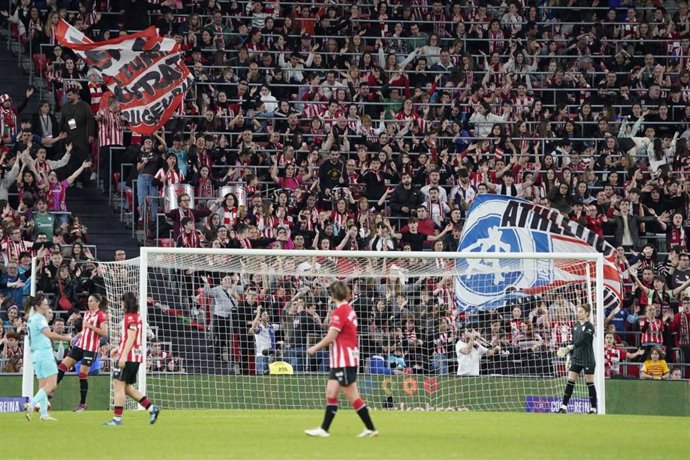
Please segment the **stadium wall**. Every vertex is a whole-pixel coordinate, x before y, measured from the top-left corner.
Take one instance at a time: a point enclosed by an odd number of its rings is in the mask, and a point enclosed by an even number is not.
[[[154,379],[163,379],[170,393],[179,397],[166,396],[178,400],[178,409],[186,409],[193,401],[214,407],[217,401],[200,401],[192,395],[182,393],[183,387],[187,391],[196,385],[212,386],[216,389],[214,399],[220,399],[227,408],[321,408],[323,404],[321,390],[325,381],[322,375],[255,377],[180,375],[171,376],[149,376],[150,381]],[[469,391],[463,391],[463,383],[470,380],[453,377],[385,376],[372,375],[359,377],[360,389],[373,407],[382,408],[389,403],[395,408],[427,407],[431,409],[465,408],[467,402],[472,396]],[[690,415],[690,381],[665,382],[630,380],[610,380],[606,382],[607,392],[607,412],[611,414],[686,416]],[[103,375],[89,377],[89,408],[95,410],[107,410],[109,398],[109,376]],[[63,381],[52,402],[54,410],[71,410],[77,401],[79,392],[78,379],[68,375]],[[484,385],[492,394],[493,406],[500,397],[514,402],[517,379],[498,379],[491,377]],[[21,395],[21,376],[9,375],[0,375],[0,398]],[[529,387],[523,379],[518,387]],[[470,387],[476,392],[477,381]],[[522,398],[529,394],[523,391]],[[486,410],[490,407],[476,408]],[[534,396],[546,396],[531,393]]]

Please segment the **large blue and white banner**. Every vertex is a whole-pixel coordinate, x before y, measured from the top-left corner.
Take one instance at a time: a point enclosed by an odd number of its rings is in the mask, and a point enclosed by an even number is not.
[[[523,199],[499,195],[480,195],[475,198],[470,208],[463,230],[458,250],[462,252],[495,253],[545,253],[544,259],[498,259],[494,258],[458,259],[456,267],[455,293],[459,310],[490,309],[502,307],[513,298],[538,294],[546,290],[586,280],[588,276],[595,277],[595,262],[567,260],[558,261],[547,257],[551,253],[575,253],[600,252],[604,254],[604,285],[608,301],[620,300],[621,281],[619,271],[615,264],[615,249],[601,237],[583,226],[571,221],[556,210],[540,206]]]

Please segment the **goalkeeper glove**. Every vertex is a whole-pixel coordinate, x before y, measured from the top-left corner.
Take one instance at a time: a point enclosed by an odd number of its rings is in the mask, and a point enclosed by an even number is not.
[[[560,358],[562,358],[566,356],[569,353],[570,349],[569,347],[560,347],[557,352],[557,356]]]

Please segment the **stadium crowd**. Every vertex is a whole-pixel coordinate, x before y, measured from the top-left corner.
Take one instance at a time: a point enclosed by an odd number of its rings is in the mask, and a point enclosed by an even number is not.
[[[687,1],[436,0],[331,2],[172,0],[22,1],[3,12],[47,87],[37,115],[27,119],[2,95],[4,163],[3,185],[9,190],[20,166],[20,200],[3,208],[17,217],[11,231],[5,229],[8,250],[24,243],[24,251],[6,254],[7,299],[19,300],[13,270],[25,268],[30,246],[45,251],[38,285],[55,293],[58,304],[73,279],[100,276],[82,246],[64,266],[59,246],[36,246],[36,242],[70,243],[87,237],[77,221],[42,231],[25,215],[63,211],[65,190],[75,182],[89,186],[91,161],[100,161],[101,180],[137,197],[132,205],[150,244],[187,247],[437,251],[456,250],[466,213],[476,195],[490,193],[518,196],[556,209],[612,242],[625,280],[625,303],[605,313],[613,340],[606,352],[609,374],[617,375],[622,360],[665,356],[672,363],[690,363],[690,272],[687,234],[690,215],[690,15]],[[481,340],[496,360],[511,353],[544,353],[568,339],[557,332],[560,298],[539,299],[506,307],[503,314],[466,324],[453,313],[446,279],[382,287],[361,314],[372,344],[370,356],[384,356],[385,370],[447,373],[454,369],[454,342]],[[105,89],[83,59],[57,44],[55,24],[61,17],[98,41],[152,25],[179,42],[195,81],[178,113],[151,138],[129,133],[115,100],[100,103]],[[296,299],[302,287],[291,280],[263,285],[250,279],[261,302],[279,306],[269,311],[272,319],[298,314],[318,331],[328,311],[310,294]],[[172,206],[162,203],[170,186],[189,185]],[[7,332],[16,326],[3,302]],[[384,334],[391,339],[385,347],[375,337]],[[243,322],[254,327],[252,311]],[[7,339],[2,352],[15,348]],[[27,203],[26,190],[38,198]],[[237,299],[248,302],[243,289]]]

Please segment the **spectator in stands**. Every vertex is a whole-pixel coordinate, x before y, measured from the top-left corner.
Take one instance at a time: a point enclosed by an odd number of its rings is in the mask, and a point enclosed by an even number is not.
[[[182,229],[177,239],[176,246],[184,248],[200,248],[202,245],[203,234],[195,229],[195,222],[193,218],[188,217],[184,217],[181,222]]]
[[[239,356],[239,370],[242,375],[250,375],[251,363],[250,357],[253,355],[251,351],[252,340],[249,331],[253,323],[253,319],[258,309],[263,307],[258,301],[258,292],[256,287],[250,286],[244,289],[244,299],[238,301],[237,316],[233,323],[233,331],[235,335],[235,339],[239,346],[234,355]]]
[[[146,363],[147,365],[147,370],[155,372],[163,372],[167,371],[167,362],[170,358],[169,352],[163,351],[161,343],[158,341],[153,341],[150,345],[147,355]]]
[[[639,236],[639,230],[641,222],[656,222],[660,226],[662,230],[666,230],[666,222],[668,222],[668,215],[665,213],[659,216],[654,215],[639,219],[636,215],[630,213],[630,201],[626,199],[620,201],[618,209],[613,211],[613,222],[615,226],[614,246],[622,246],[628,251],[639,248],[640,237]],[[625,218],[628,222],[623,222]]]
[[[333,189],[337,187],[348,187],[349,181],[344,163],[340,159],[340,148],[336,145],[331,145],[329,152],[329,159],[322,163],[319,169],[319,186],[322,192],[324,198],[329,198]]]
[[[291,355],[295,361],[294,368],[295,372],[309,372],[318,368],[319,370],[323,369],[324,364],[323,362],[324,358],[323,354],[316,353],[315,358],[308,358],[306,355],[306,350],[313,339],[317,337],[321,332],[323,325],[322,321],[316,310],[316,306],[312,301],[307,303],[299,302],[297,305],[298,309],[294,323],[293,340],[291,351]]]
[[[67,354],[69,350],[69,344],[64,341],[53,341],[53,352],[55,359],[57,363],[61,363]],[[52,324],[52,331],[63,336],[65,332],[65,320],[61,317],[54,317]]]
[[[480,361],[483,356],[490,356],[501,351],[501,346],[495,346],[492,348],[486,348],[480,338],[480,333],[472,329],[465,329],[460,333],[460,338],[455,345],[456,355],[458,363],[458,368],[457,375],[462,376],[478,376],[480,373]]]
[[[669,328],[675,335],[675,341],[674,346],[680,348],[679,357],[678,362],[690,364],[690,298],[686,295],[682,297],[682,301],[678,308],[678,312],[674,316]],[[688,376],[687,371],[685,376]]]
[[[239,280],[238,275],[223,277],[219,286],[211,288],[206,279],[203,277],[205,293],[212,298],[212,310],[211,323],[214,336],[213,342],[216,359],[226,362],[229,362],[229,347],[233,326],[233,322],[240,319],[236,317],[238,309],[236,288]]]
[[[60,181],[56,172],[52,171],[45,176],[44,179],[49,184],[49,188],[47,192],[50,211],[55,211],[62,212],[67,211],[66,202],[66,197],[67,189],[74,184],[78,177],[88,168],[90,168],[92,163],[89,161],[84,161],[71,175],[64,180]],[[69,216],[66,213],[60,216],[58,224],[66,223]]]
[[[507,349],[510,345],[510,340],[507,334],[505,333],[502,319],[496,318],[490,321],[489,336],[488,343],[495,347],[495,346],[499,346],[503,349]]]
[[[19,228],[11,228],[9,231],[9,239],[1,246],[3,253],[3,260],[5,264],[11,261],[18,262],[19,255],[24,252],[30,252],[33,246],[33,242],[23,240],[22,235],[22,230]]]
[[[73,145],[74,149],[74,153],[70,162],[74,170],[80,170],[79,165],[83,165],[90,156],[91,150],[91,144],[94,142],[96,133],[94,116],[89,105],[80,99],[80,93],[78,88],[71,87],[66,91],[67,103],[62,106],[61,111],[61,130],[67,134],[67,141]],[[84,170],[82,168],[74,179],[76,180]],[[89,169],[91,165],[90,161],[85,167]],[[85,182],[85,179],[81,179],[80,183]]]
[[[18,263],[16,258],[9,261],[6,267],[8,271],[0,276],[0,291],[2,292],[3,296],[12,298],[16,303],[16,305],[23,305],[25,279],[20,278],[18,271]]]
[[[438,329],[433,337],[432,368],[433,372],[438,375],[447,375],[449,367],[448,358],[448,347],[455,342],[455,337],[452,332],[448,330],[448,322],[441,320],[438,324]]]
[[[414,211],[424,202],[424,198],[422,194],[412,183],[412,175],[408,172],[402,172],[400,179],[400,184],[394,188],[390,196],[389,201],[393,217],[402,219],[411,217]]]
[[[21,358],[23,355],[23,350],[20,345],[20,341],[21,337],[19,333],[13,331],[9,332],[5,335],[5,346],[3,350],[3,358],[8,359],[15,357]]]
[[[87,260],[82,269],[81,270],[81,277],[79,280],[81,289],[91,294],[99,294],[103,296],[107,296],[105,285],[105,281],[103,277],[103,270],[102,266],[98,265],[92,260]]]
[[[530,321],[526,321],[519,324],[521,325],[518,333],[513,336],[512,340],[512,344],[518,351],[525,352],[537,352],[541,350],[544,345],[543,339],[539,333],[534,331],[534,327]]]
[[[33,129],[33,133],[41,139],[41,143],[47,151],[49,150],[51,154],[54,153],[54,145],[66,138],[66,133],[60,132],[60,125],[55,116],[52,112],[50,103],[46,100],[41,100],[38,105],[38,112],[33,115],[31,123]]]
[[[68,228],[68,233],[64,234],[63,238],[66,244],[71,244],[75,243],[86,244],[88,243],[88,230],[85,226],[80,224],[79,216],[73,216],[70,220],[70,224]],[[93,258],[87,248],[84,252],[85,256]]]
[[[645,360],[640,371],[640,379],[664,380],[668,380],[670,376],[670,370],[665,360],[663,359],[664,355],[660,347],[653,347],[649,355],[649,359]]]
[[[609,306],[605,311],[605,326],[613,326],[616,333],[622,338],[626,338],[626,333],[630,324],[635,322],[636,318],[630,314],[627,308],[623,308],[619,305],[612,309]]]
[[[78,290],[78,279],[73,276],[69,265],[63,264],[58,269],[52,288],[49,292],[55,293],[52,308],[57,311],[70,311],[78,306],[78,300],[77,296]]]
[[[126,251],[123,249],[116,249],[114,255],[114,260],[117,261],[122,261],[126,260]]]
[[[34,234],[43,233],[48,240],[52,240],[56,221],[54,215],[48,212],[48,205],[46,199],[40,197],[35,204],[35,211],[33,212],[32,219],[28,224],[30,229],[29,233]]]
[[[147,210],[149,206],[151,210],[148,220],[149,226],[154,226],[157,213],[158,202],[157,198],[159,195],[157,186],[154,183],[155,176],[162,167],[164,163],[161,153],[167,149],[164,139],[157,133],[153,133],[155,137],[160,143],[155,147],[152,137],[144,137],[137,160],[136,169],[138,173],[137,182],[139,213],[139,221],[143,222]],[[147,199],[147,197],[156,197],[152,198]]]
[[[2,304],[2,308],[5,312],[5,318],[3,318],[3,323],[4,329],[8,332],[12,330],[16,330],[17,325],[20,323],[21,319],[18,308],[14,299],[9,297],[4,297]]]
[[[36,151],[36,158],[33,162],[33,168],[31,169],[39,178],[43,177],[47,177],[50,172],[61,169],[69,163],[72,157],[73,148],[73,144],[69,143],[65,146],[65,152],[59,160],[54,160],[48,159],[48,150],[42,146],[39,146]]]
[[[605,337],[605,347],[604,354],[605,378],[615,378],[621,375],[620,363],[624,361],[630,361],[644,354],[645,350],[641,348],[634,352],[628,352],[621,348],[615,347],[615,334],[606,332]]]
[[[181,233],[182,227],[182,220],[189,218],[196,227],[197,220],[206,217],[213,211],[218,208],[218,203],[213,201],[210,205],[210,209],[191,209],[191,197],[187,193],[179,195],[178,200],[179,208],[169,211],[165,216],[173,222],[173,236],[176,240]]]
[[[256,368],[256,375],[262,375],[267,373],[271,355],[275,355],[276,349],[275,329],[269,320],[269,312],[259,307],[249,332],[254,335]]]
[[[676,248],[672,248],[669,252],[667,263],[667,276],[670,280],[669,286],[673,289],[681,285],[690,278],[690,257],[687,252],[680,251],[676,253]]]
[[[184,181],[184,177],[180,171],[177,162],[177,156],[171,152],[165,155],[165,161],[160,169],[156,173],[152,182],[153,185],[158,187],[161,198],[165,195],[165,191],[169,186],[182,183]]]
[[[671,370],[670,376],[670,380],[675,381],[679,381],[683,379],[682,369],[678,366],[674,366]]]
[[[121,113],[120,109],[120,105],[116,98],[110,97],[103,108],[99,108],[95,114],[95,120],[97,123],[99,154],[99,167],[101,179],[105,190],[112,179],[112,174],[120,171],[121,159],[122,155],[119,149],[124,147],[124,130],[126,123],[124,117]]]

